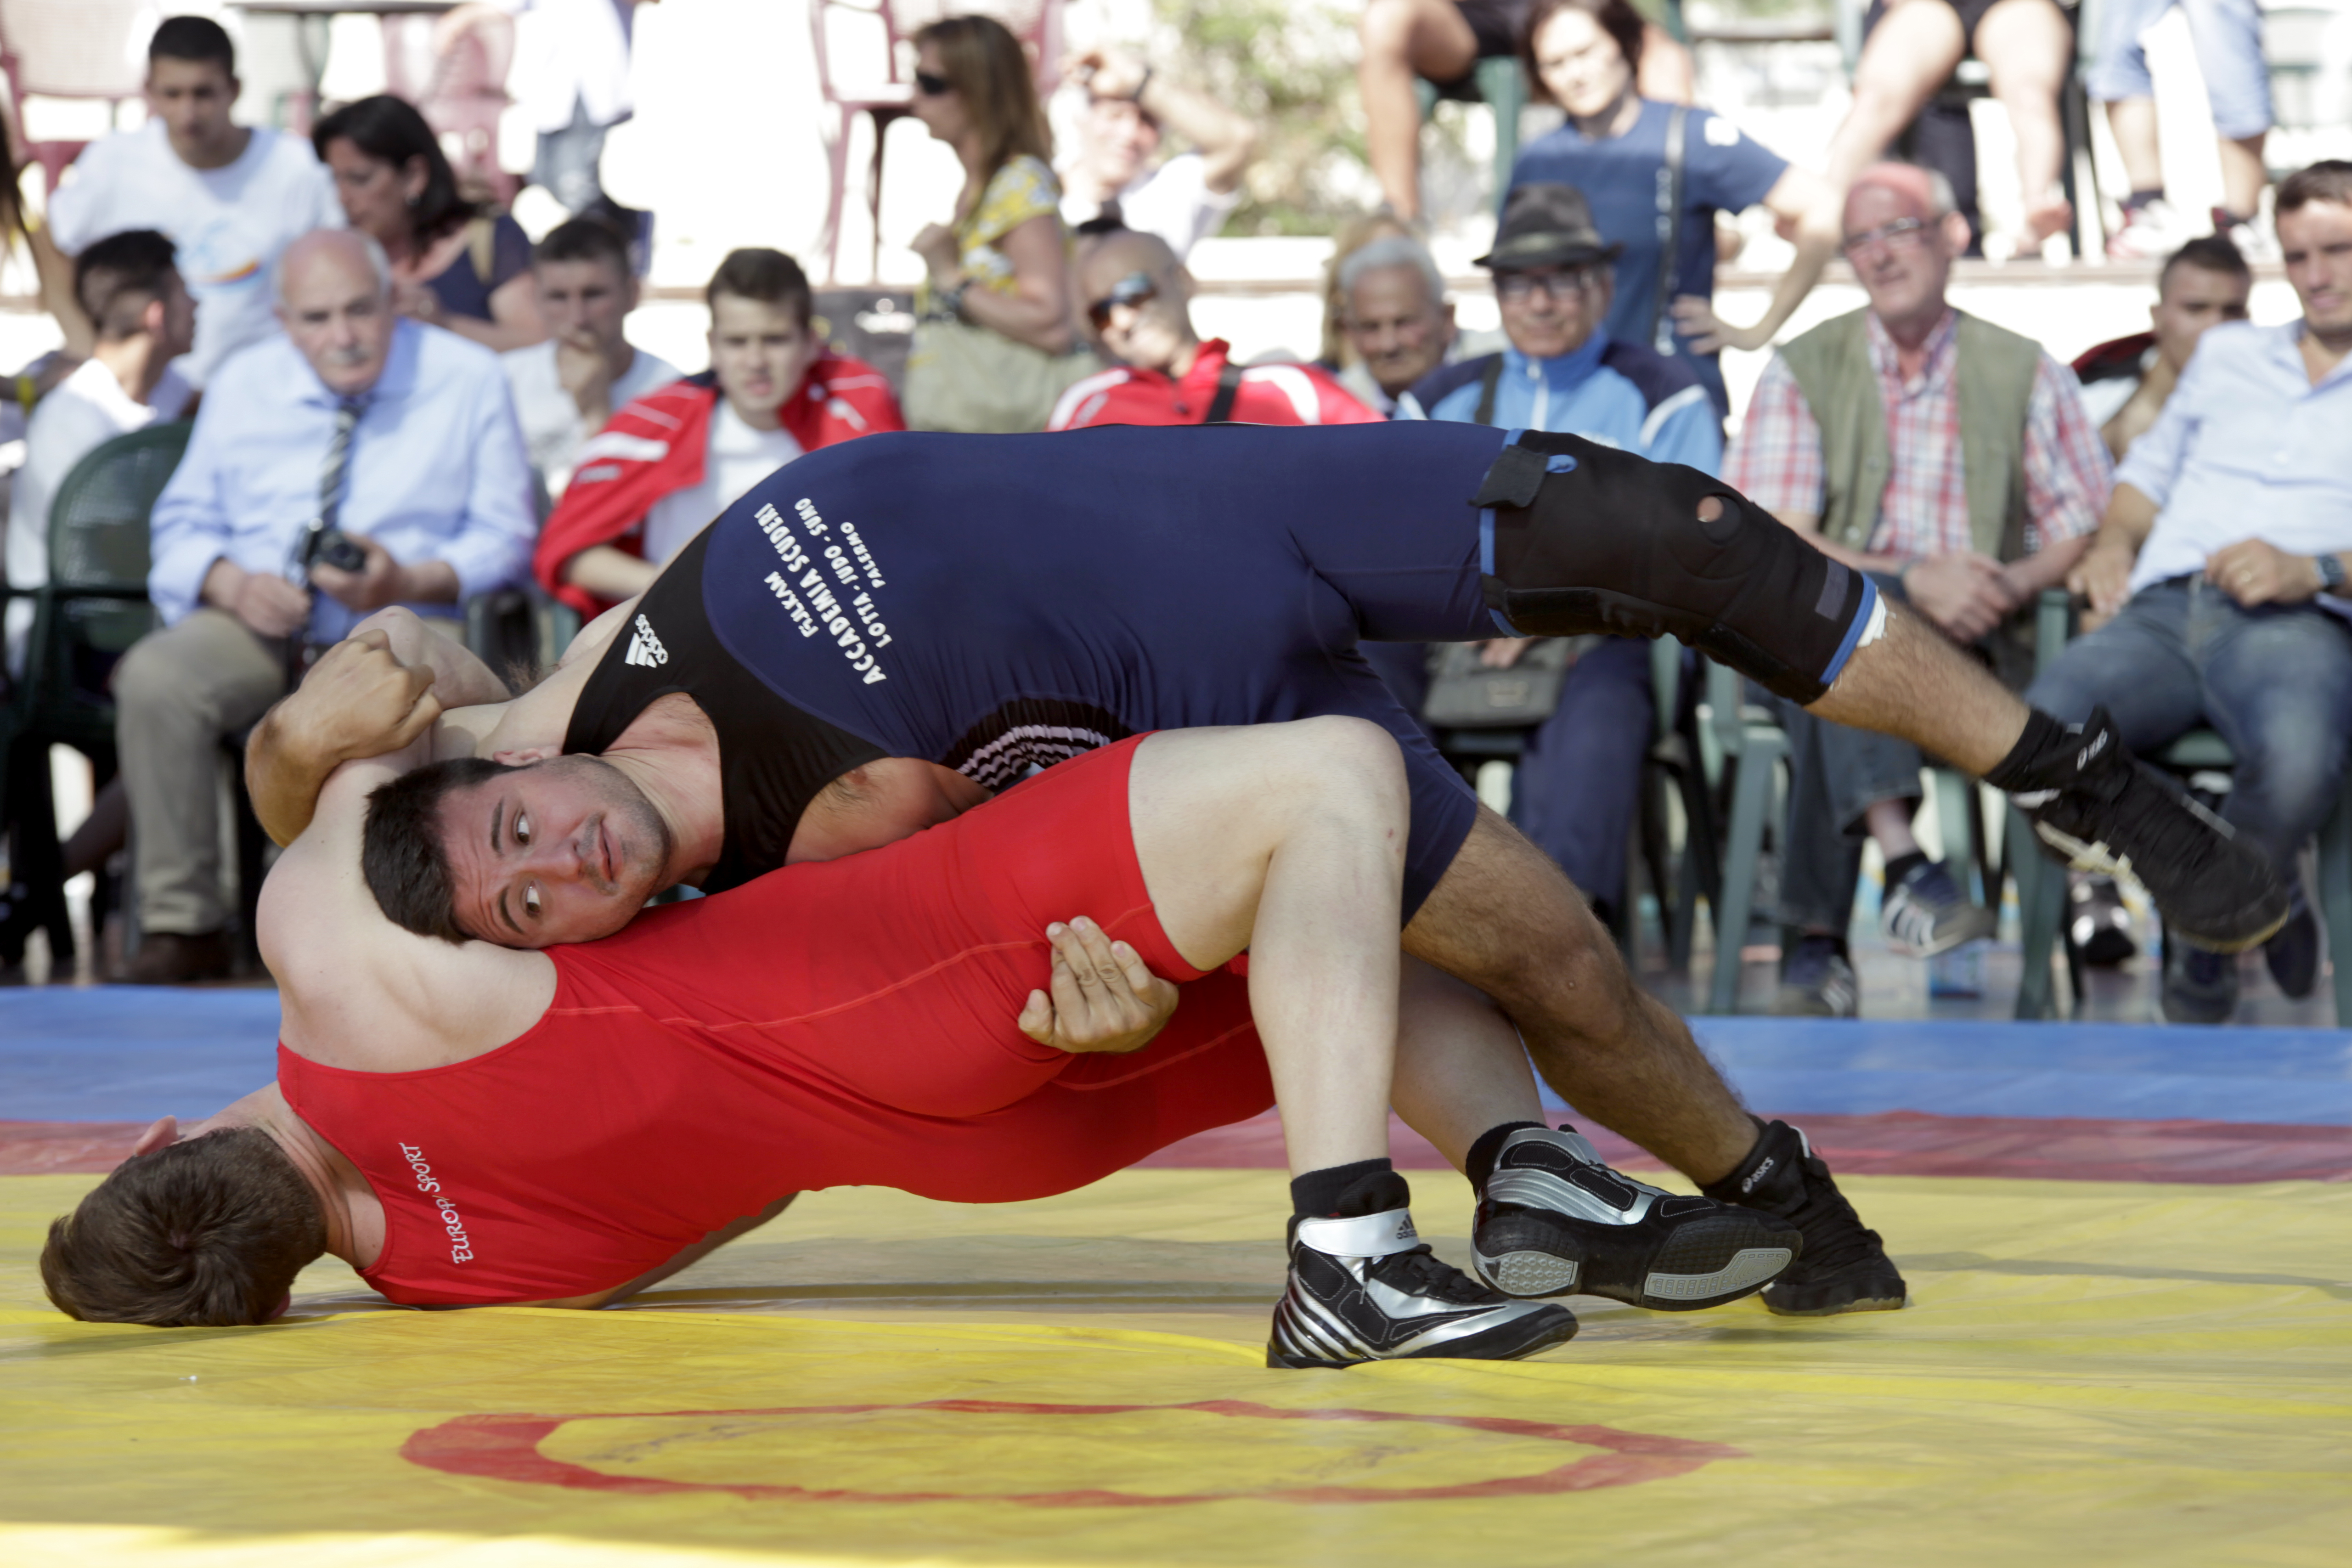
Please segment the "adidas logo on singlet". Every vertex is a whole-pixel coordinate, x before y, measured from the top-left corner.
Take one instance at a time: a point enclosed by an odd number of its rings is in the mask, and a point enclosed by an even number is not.
[[[625,664],[656,668],[667,663],[668,656],[666,648],[642,613],[635,617],[630,645],[625,657]]]

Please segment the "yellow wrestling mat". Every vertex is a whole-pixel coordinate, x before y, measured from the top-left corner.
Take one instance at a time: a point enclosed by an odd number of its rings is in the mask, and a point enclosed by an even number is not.
[[[970,1209],[863,1189],[816,1195],[625,1311],[388,1310],[337,1264],[307,1273],[294,1321],[260,1330],[158,1331],[70,1323],[45,1307],[33,1264],[42,1229],[97,1177],[0,1177],[0,1562],[16,1567],[796,1563],[851,1564],[2343,1564],[2352,1529],[2352,1185],[2299,1182],[2232,1187],[1862,1176],[1842,1184],[1889,1240],[1915,1300],[1904,1313],[1781,1321],[1749,1300],[1713,1313],[1661,1316],[1580,1298],[1580,1337],[1529,1363],[1402,1363],[1336,1373],[1267,1373],[1260,1363],[1286,1205],[1279,1172],[1133,1171],[1059,1200]],[[1433,1172],[1416,1178],[1441,1253],[1465,1262],[1467,1188]]]

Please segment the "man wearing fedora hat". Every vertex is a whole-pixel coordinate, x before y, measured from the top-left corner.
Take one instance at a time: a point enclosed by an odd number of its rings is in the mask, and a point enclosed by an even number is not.
[[[1717,472],[1723,454],[1721,432],[1705,387],[1689,363],[1610,335],[1604,326],[1613,295],[1613,263],[1623,247],[1602,239],[1582,192],[1563,184],[1530,183],[1511,191],[1491,253],[1478,260],[1493,274],[1507,348],[1432,371],[1401,402],[1401,415],[1572,434],[1652,458]],[[1641,767],[1654,721],[1651,655],[1646,641],[1612,637],[1591,644],[1570,665],[1556,710],[1530,734],[1515,780],[1513,817],[1605,916],[1623,907],[1627,845],[1638,804]],[[1482,647],[1483,661],[1496,668],[1517,662],[1532,639],[1495,639]]]

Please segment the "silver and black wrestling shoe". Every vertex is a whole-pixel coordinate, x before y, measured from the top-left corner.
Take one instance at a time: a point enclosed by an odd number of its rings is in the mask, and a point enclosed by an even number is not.
[[[1429,1358],[1516,1360],[1571,1339],[1578,1321],[1565,1307],[1507,1300],[1441,1261],[1418,1237],[1407,1209],[1398,1208],[1360,1217],[1293,1219],[1286,1289],[1274,1316],[1265,1364],[1274,1368],[1339,1368],[1381,1359]]]
[[[1791,1223],[1803,1232],[1804,1247],[1801,1259],[1763,1290],[1764,1305],[1779,1315],[1829,1315],[1854,1311],[1900,1310],[1907,1300],[1906,1285],[1875,1231],[1865,1227],[1802,1131],[1782,1121],[1759,1122],[1760,1137],[1745,1162],[1727,1177],[1705,1188],[1709,1194],[1736,1205],[1749,1205]]]
[[[1508,1135],[1482,1192],[1474,1228],[1474,1254],[1479,1276],[1506,1295],[1523,1298],[1580,1293],[1597,1295],[1651,1310],[1676,1311],[1713,1308],[1753,1293],[1789,1269],[1805,1245],[1796,1226],[1769,1214],[1709,1198],[1675,1194],[1634,1180],[1603,1164],[1591,1142],[1572,1130],[1528,1127]]]

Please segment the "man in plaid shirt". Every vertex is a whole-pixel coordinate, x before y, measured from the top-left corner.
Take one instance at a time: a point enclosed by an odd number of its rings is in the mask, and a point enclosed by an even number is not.
[[[1767,366],[1727,464],[1728,482],[1962,643],[1978,646],[2013,685],[2030,673],[2013,629],[2042,589],[2059,584],[2090,543],[2113,489],[2112,465],[2071,373],[2032,342],[1955,310],[1945,297],[1951,267],[1969,237],[1940,174],[1887,163],[1864,173],[1846,198],[1843,248],[1870,300],[1867,309],[1827,322],[1785,346]],[[1918,802],[1921,753],[1907,742],[1826,722],[1789,705],[1793,800],[1780,912],[1801,935],[1788,959],[1775,1013],[1852,1016],[1857,994],[1845,948],[1863,834],[1877,840],[1887,864],[1882,928],[1895,951],[1925,957],[1992,932],[1996,916],[1975,905],[1943,866],[1927,859],[1909,830]]]

